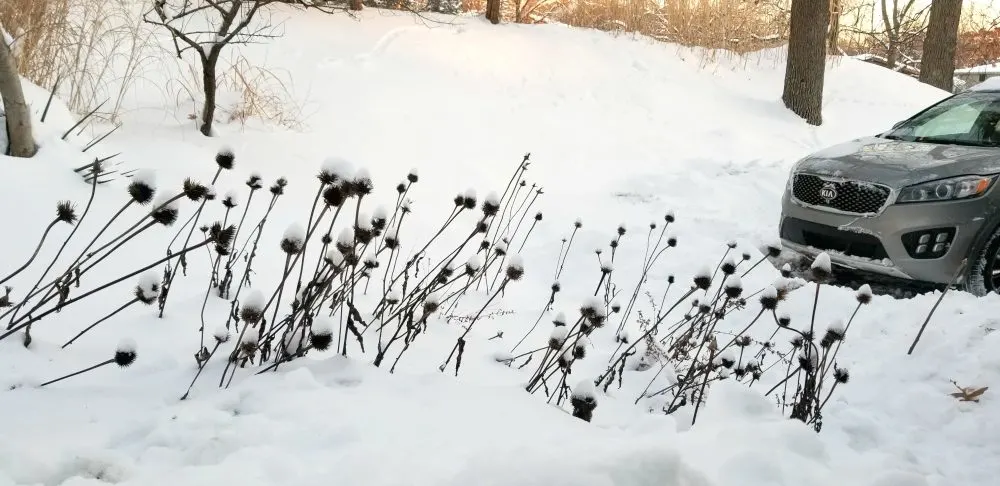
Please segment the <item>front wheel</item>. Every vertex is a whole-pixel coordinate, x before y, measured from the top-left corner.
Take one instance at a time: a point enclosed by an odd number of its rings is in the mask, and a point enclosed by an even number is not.
[[[983,296],[993,293],[1000,293],[1000,228],[996,228],[984,244],[975,245],[969,255],[969,260],[963,286],[966,291],[978,296]]]

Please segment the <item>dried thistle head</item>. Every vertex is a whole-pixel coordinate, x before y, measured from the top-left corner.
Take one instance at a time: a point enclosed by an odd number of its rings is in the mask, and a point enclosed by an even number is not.
[[[151,202],[155,195],[155,173],[148,169],[142,169],[133,174],[127,187],[127,191],[132,200],[141,205],[145,205]]]
[[[221,168],[225,170],[230,170],[234,167],[235,159],[235,155],[232,149],[228,147],[222,147],[217,153],[215,157],[215,161],[217,165]]]
[[[72,225],[77,221],[78,217],[75,210],[75,205],[70,201],[61,201],[57,203],[56,214],[56,220],[62,222]]]
[[[137,347],[135,341],[129,338],[123,338],[117,345],[113,359],[118,366],[125,368],[133,364],[137,357]]]
[[[323,194],[324,203],[328,206],[333,207],[341,207],[346,200],[347,196],[343,187],[339,184],[332,184],[324,189]]]
[[[207,187],[191,178],[186,178],[183,182],[183,194],[189,199],[193,201],[199,201],[207,195],[208,191]]]

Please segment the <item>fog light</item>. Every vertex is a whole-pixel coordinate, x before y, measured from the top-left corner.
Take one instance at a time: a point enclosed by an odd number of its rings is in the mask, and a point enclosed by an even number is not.
[[[933,253],[941,253],[943,252],[945,248],[945,244],[943,243],[938,243],[934,245],[933,249]]]
[[[927,247],[927,245],[925,244],[921,244],[916,248],[916,252],[914,253],[921,254],[926,253]]]
[[[946,233],[938,233],[935,239],[936,244],[937,243],[943,243],[948,241],[949,237],[950,236]]]
[[[919,241],[918,239],[919,244],[926,244],[930,242],[931,236],[930,234],[925,234],[921,236],[920,235]]]

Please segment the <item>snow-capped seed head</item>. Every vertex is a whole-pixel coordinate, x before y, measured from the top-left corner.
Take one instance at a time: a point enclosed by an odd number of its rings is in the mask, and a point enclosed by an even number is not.
[[[471,188],[468,188],[463,195],[463,204],[462,204],[465,209],[475,209],[477,202],[477,194],[475,190]]]
[[[805,347],[799,352],[798,357],[799,366],[804,370],[807,371],[815,370],[818,365],[818,353],[812,351],[812,347]]]
[[[174,196],[162,193],[154,201],[152,210],[150,214],[151,218],[158,223],[165,226],[169,226],[175,223],[178,217],[179,213],[178,205],[176,200],[172,200]]]
[[[870,303],[873,297],[872,289],[869,284],[863,284],[857,291],[855,295],[856,299],[860,304],[865,305]]]
[[[671,223],[675,221],[675,215],[673,211],[668,211],[665,216],[664,218],[667,223]]]
[[[713,364],[717,366],[721,366],[725,368],[729,368],[733,366],[736,362],[737,357],[736,356],[734,350],[730,348],[726,350],[719,355],[713,360]]]
[[[329,248],[324,257],[324,260],[326,263],[334,268],[339,268],[343,265],[344,261],[344,256],[338,249],[334,248]]]
[[[559,281],[555,281],[551,284],[550,289],[553,294],[553,295],[560,292],[561,290],[561,285]]]
[[[534,216],[535,221],[542,221],[543,219],[543,213],[539,211],[539,212],[536,213],[535,218]]]
[[[501,200],[499,195],[495,192],[490,192],[483,201],[482,206],[482,211],[485,216],[490,217],[495,216],[499,212]]]
[[[424,300],[423,306],[424,314],[425,316],[434,313],[439,308],[441,301],[441,295],[436,292],[428,294]]]
[[[724,275],[731,275],[735,273],[736,267],[736,262],[732,255],[726,257],[721,265],[720,269]]]
[[[317,178],[324,184],[338,184],[348,180],[354,173],[353,165],[345,159],[338,157],[327,157],[321,164]]]
[[[239,194],[234,190],[229,190],[223,198],[222,203],[224,206],[231,209],[237,207],[239,204]]]
[[[273,185],[269,189],[271,193],[275,196],[279,196],[284,194],[284,190],[287,185],[287,180],[283,177],[278,178]]]
[[[465,202],[465,199],[463,193],[459,193],[454,196],[453,201],[453,202],[456,207],[463,207]]]
[[[243,353],[248,355],[254,353],[259,343],[259,334],[252,329],[247,329],[242,335],[240,339],[239,346],[240,349]]]
[[[219,167],[225,170],[230,170],[234,167],[235,159],[235,155],[233,151],[230,147],[224,146],[216,153],[215,160]]]
[[[736,275],[731,275],[726,278],[724,285],[724,289],[727,296],[731,299],[736,299],[742,294],[743,286],[741,278]]]
[[[402,300],[402,295],[399,290],[393,289],[388,292],[385,297],[386,302],[391,305],[397,304]]]
[[[630,334],[627,329],[623,329],[619,331],[616,337],[616,341],[627,345],[630,341]]]
[[[620,223],[617,229],[617,233],[619,236],[623,236],[626,232],[626,226],[624,223]]]
[[[553,321],[554,326],[558,327],[562,327],[566,326],[567,321],[567,317],[564,312],[559,312],[556,316]]]
[[[374,211],[371,218],[371,223],[374,229],[378,231],[383,231],[386,226],[389,214],[387,208],[382,205],[378,205]]]
[[[580,360],[586,358],[586,351],[590,344],[590,339],[585,335],[580,335],[576,341],[573,348],[573,355],[575,359]]]
[[[601,273],[608,274],[614,271],[614,266],[610,259],[602,259],[600,265]]]
[[[228,342],[231,336],[229,330],[223,325],[218,326],[213,333],[213,337],[219,345],[220,344]]]
[[[622,307],[621,302],[617,300],[614,300],[611,304],[611,309],[613,313],[617,313],[621,311]]]
[[[501,256],[506,255],[508,248],[506,243],[502,241],[497,241],[493,246],[494,253]]]
[[[341,207],[349,196],[343,185],[337,184],[331,184],[324,189],[322,195],[324,202],[327,206],[336,208]]]
[[[149,169],[140,169],[133,174],[127,187],[127,191],[133,201],[141,205],[145,205],[151,202],[155,196],[156,186],[156,177],[155,172]]]
[[[351,228],[344,228],[338,236],[336,243],[338,248],[342,253],[346,253],[354,248],[355,242],[355,231]]]
[[[603,301],[599,298],[595,296],[591,296],[586,299],[581,307],[581,313],[592,327],[602,327],[607,317],[607,310]]]
[[[595,387],[592,379],[584,379],[577,383],[572,389],[572,398],[582,400],[592,401],[596,403],[597,396]]]
[[[765,246],[768,256],[772,258],[776,258],[781,255],[782,249],[782,245],[781,241],[776,239],[767,243]]]
[[[726,243],[729,249],[735,249],[738,245],[738,243],[734,240],[730,240]]]
[[[280,244],[282,251],[290,255],[297,254],[302,251],[306,236],[305,229],[299,223],[291,223],[286,229],[283,234]]]
[[[506,268],[506,277],[512,281],[518,281],[524,276],[524,267],[523,258],[519,255],[514,255],[508,260],[508,264]]]
[[[212,201],[216,199],[218,195],[216,187],[210,184],[205,184],[205,192],[202,198],[206,201]]]
[[[362,197],[371,194],[374,188],[372,178],[369,171],[365,168],[361,168],[356,171],[351,181],[352,191],[354,194]]]
[[[384,241],[385,246],[391,250],[395,250],[399,247],[400,241],[398,235],[398,231],[395,229],[391,229],[386,232],[385,236]]]
[[[848,369],[834,366],[834,371],[833,376],[836,382],[840,384],[845,384],[849,382],[850,376]]]
[[[122,338],[119,342],[116,348],[114,356],[114,362],[119,366],[123,368],[127,367],[134,363],[137,356],[137,349],[136,342],[130,338]]]
[[[791,318],[790,314],[786,313],[782,313],[782,314],[778,316],[778,325],[781,327],[789,327],[791,323]]]
[[[778,290],[773,286],[769,286],[761,292],[759,301],[765,310],[773,311],[778,306]]]
[[[556,350],[560,349],[567,339],[569,332],[568,326],[556,326],[551,331],[548,344],[551,349]]]
[[[263,179],[260,173],[255,171],[251,173],[246,182],[246,185],[253,191],[263,188]]]
[[[711,287],[712,279],[712,271],[706,266],[700,269],[695,275],[694,279],[694,283],[697,288],[704,290],[706,290]]]
[[[397,193],[400,194],[404,194],[407,190],[407,185],[405,182],[401,182],[397,184],[396,189]]]
[[[672,233],[671,233],[667,235],[667,243],[669,247],[675,247],[677,246],[677,242],[678,240],[676,234]]]
[[[574,227],[578,229],[583,227],[583,223],[581,218],[577,218],[574,222]]]
[[[752,257],[752,255],[748,252],[743,252],[741,256],[742,260],[747,261],[751,259]]]
[[[255,324],[262,319],[264,310],[266,303],[264,294],[259,290],[251,290],[241,303],[240,318],[248,324]]]
[[[141,275],[134,292],[137,299],[144,304],[149,305],[157,301],[160,294],[161,280],[159,275],[153,271],[147,271]]]
[[[465,273],[470,276],[475,274],[482,269],[483,264],[483,258],[479,254],[471,255],[465,265]]]
[[[418,172],[417,168],[412,168],[409,172],[407,176],[407,178],[408,182],[412,183],[416,183],[419,179]]]
[[[310,345],[315,349],[319,351],[328,350],[333,340],[334,327],[332,321],[328,318],[324,316],[318,316],[311,325],[310,334]]]
[[[792,275],[792,268],[790,264],[789,263],[785,263],[782,267],[780,272],[783,278],[790,278]]]
[[[189,199],[193,201],[198,201],[206,197],[209,192],[208,187],[190,178],[186,178],[183,182],[183,194]]]
[[[810,268],[814,277],[821,280],[830,277],[832,274],[832,262],[829,254],[825,252],[821,252],[814,260]]]

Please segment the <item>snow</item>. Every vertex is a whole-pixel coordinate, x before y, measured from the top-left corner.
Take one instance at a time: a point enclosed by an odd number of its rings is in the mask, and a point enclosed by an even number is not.
[[[991,77],[969,88],[969,91],[993,91],[1000,90],[1000,77]]]
[[[828,67],[823,127],[809,127],[780,106],[782,53],[768,50],[742,59],[562,26],[493,25],[466,16],[431,29],[408,16],[366,10],[359,21],[279,8],[274,15],[286,23],[286,37],[245,49],[248,57],[294,73],[296,101],[316,108],[298,133],[250,119],[246,125],[219,123],[214,140],[197,135],[182,104],[162,99],[163,79],[139,84],[127,99],[121,128],[93,151],[121,154],[133,168],[154,170],[163,193],[187,178],[209,179],[219,143],[233,147],[240,163],[217,186],[244,192],[246,176],[257,171],[268,186],[281,176],[290,180],[262,235],[254,273],[237,298],[244,307],[263,310],[286,263],[275,245],[289,221],[305,221],[316,190],[316,164],[357,178],[352,160],[370,168],[375,191],[363,199],[361,213],[383,204],[392,209],[398,195],[390,182],[421,171],[406,196],[416,202],[402,221],[403,240],[418,245],[439,230],[457,190],[477,186],[495,206],[523,152],[532,151],[529,179],[546,187],[535,208],[546,213],[519,254],[530,271],[492,300],[474,286],[454,310],[440,293],[441,306],[394,373],[371,366],[373,353],[313,353],[261,376],[241,367],[229,388],[216,387],[235,341],[257,342],[257,333],[219,327],[214,336],[229,335],[187,400],[178,400],[198,370],[194,360],[207,272],[205,251],[190,254],[186,274],[178,274],[163,320],[154,306],[132,306],[92,331],[91,338],[63,351],[57,345],[124,302],[134,279],[35,324],[29,349],[17,339],[0,340],[0,436],[0,486],[117,484],[131,485],[283,484],[446,485],[786,486],[790,485],[929,486],[994,483],[1000,458],[1000,402],[992,394],[1000,374],[998,299],[948,293],[911,357],[904,353],[940,293],[899,301],[879,295],[859,311],[836,359],[852,376],[829,400],[821,434],[787,419],[761,389],[726,381],[715,383],[694,427],[688,415],[653,413],[655,399],[636,400],[648,383],[663,387],[678,379],[670,366],[630,372],[606,393],[592,384],[617,348],[618,318],[585,340],[588,357],[573,364],[572,393],[597,397],[592,424],[523,391],[530,371],[497,363],[542,315],[521,350],[545,346],[552,332],[567,338],[582,306],[604,315],[606,302],[593,294],[600,275],[591,249],[605,248],[619,226],[635,228],[662,219],[684,236],[646,276],[657,301],[669,274],[678,278],[666,301],[687,291],[695,274],[710,278],[729,240],[753,249],[774,241],[787,172],[795,161],[814,150],[881,131],[947,94],[864,62],[838,58]],[[46,125],[39,127],[40,164],[1,157],[0,201],[20,233],[40,235],[56,200],[86,201],[90,187],[70,170],[94,156],[78,152],[88,137],[58,138],[74,121],[57,100]],[[197,204],[187,203],[174,228],[154,227],[117,251],[83,286],[105,283],[158,259]],[[613,282],[623,302],[640,273],[647,236],[633,228],[616,251]],[[65,252],[73,259],[123,201],[122,180],[100,187],[79,239]],[[126,371],[110,366],[39,389],[34,384],[108,360],[109,343],[133,334],[144,352]],[[777,297],[778,271],[765,264],[741,280],[750,304],[725,321],[744,326],[760,310],[750,293]],[[857,303],[854,291],[826,286],[820,292],[816,327],[848,319]],[[491,316],[470,329],[459,377],[436,369],[467,325],[461,318],[484,307]],[[815,294],[791,287],[776,313],[808,327]],[[545,311],[561,241],[572,233],[581,217],[553,309]],[[34,237],[5,239],[1,275],[15,269],[38,241]],[[235,243],[242,245],[262,215],[270,194],[242,194],[250,215]],[[214,330],[231,312],[225,300],[209,295],[205,322]],[[963,386],[992,386],[979,403],[957,402],[952,380]],[[109,230],[116,235],[142,216],[144,209],[131,208]],[[313,332],[340,332],[340,316],[313,322]],[[351,227],[318,228],[354,247]],[[29,272],[13,280],[15,301],[34,283]],[[643,333],[633,312],[621,334],[640,341]],[[289,312],[294,281],[276,307],[279,317]],[[370,281],[369,298],[381,298],[381,269]],[[397,271],[420,246],[403,246],[398,253]],[[458,258],[482,269],[490,253]],[[44,103],[44,90],[27,85],[28,100]],[[208,204],[209,221],[223,220],[220,204]],[[38,260],[47,263],[58,245],[48,241]],[[428,249],[428,260],[437,261],[452,247]],[[481,216],[458,216],[462,232]],[[635,306],[649,317],[648,299],[643,294]],[[364,342],[387,343],[370,329]],[[57,227],[51,236],[60,241],[71,229]],[[498,215],[490,234],[505,233]],[[343,154],[335,165],[325,158],[332,151]],[[394,287],[388,300],[404,296]],[[175,68],[164,58],[163,73]]]

